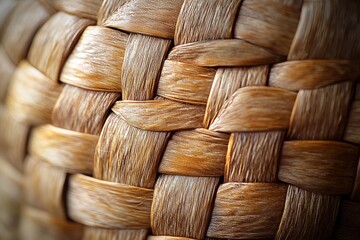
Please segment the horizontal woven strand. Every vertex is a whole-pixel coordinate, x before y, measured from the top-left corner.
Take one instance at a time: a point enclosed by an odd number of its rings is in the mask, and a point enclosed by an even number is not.
[[[307,190],[324,194],[329,194],[338,195],[351,193],[355,179],[356,169],[358,163],[359,149],[358,147],[345,143],[332,141],[285,141],[283,147],[279,165],[279,171],[278,176],[280,180]]]
[[[74,0],[70,1],[64,0],[53,0],[54,7],[59,10],[65,12],[69,13],[76,16],[97,20],[97,16],[103,0]]]
[[[222,107],[217,117],[211,125],[209,129],[214,131],[227,132],[256,131],[276,130],[289,128],[290,117],[296,97],[296,93],[278,88],[264,87],[254,87],[250,86],[239,89],[230,97]],[[252,99],[252,102],[247,100]],[[257,122],[252,120],[257,119]]]
[[[158,85],[157,91],[157,95],[171,100],[185,103],[206,105],[210,91],[214,78],[216,70],[209,68],[201,67],[190,64],[169,60],[165,60],[161,73]]]
[[[224,161],[226,154],[229,136],[226,134],[218,133],[209,131],[209,130],[200,128],[193,130],[175,132],[168,143],[159,167],[159,172],[165,174],[195,176],[217,176],[221,177],[224,173]]]
[[[105,0],[100,10],[97,24],[109,27],[136,33],[140,33],[152,36],[171,39],[174,35],[176,22],[179,13],[184,0],[175,0],[171,1],[165,0],[149,0],[145,1],[139,0]]]
[[[355,81],[360,78],[360,67],[359,69],[360,62],[357,62],[345,60],[301,60],[297,61],[289,61],[277,64],[274,65],[271,69],[269,80],[269,86],[279,87],[294,91],[298,91],[302,89],[311,89],[324,87],[333,84],[350,80]]]
[[[145,229],[141,230],[135,229],[137,230],[130,229],[126,230],[120,229],[110,229],[91,227],[86,227],[84,233],[83,238],[81,239],[88,240],[98,240],[102,239],[113,240],[146,240],[147,238],[147,230]]]
[[[72,85],[89,90],[116,92],[121,92],[121,72],[126,43],[128,39],[128,35],[122,32],[99,26],[88,26],[85,30],[78,43],[66,62],[60,77],[61,81],[66,83]]]
[[[68,211],[70,218],[86,225],[109,228],[145,228],[150,226],[150,212],[153,195],[153,190],[149,189],[135,187],[128,185],[103,181],[80,174],[76,174],[69,177],[69,186],[67,199]]]
[[[217,67],[222,66],[226,67],[249,66],[278,63],[282,61],[283,57],[275,55],[260,47],[254,45],[243,40],[231,39],[226,39],[224,40],[214,40],[204,41],[179,45],[173,48],[170,53],[168,59],[198,65],[198,66]]]
[[[85,173],[92,173],[93,169],[93,159],[96,145],[98,141],[99,137],[96,135],[87,134],[64,129],[55,127],[51,125],[44,125],[34,129],[32,132],[29,145],[29,150],[32,155],[37,157],[59,168],[61,168],[67,172],[78,173],[76,172]]]
[[[202,127],[202,122],[205,110],[204,106],[185,104],[167,100],[134,101],[127,100],[125,101],[117,101],[111,109],[117,114],[124,118],[130,125],[144,130],[157,131],[170,131],[187,129],[198,128]]]
[[[51,112],[61,92],[63,85],[47,77],[26,61],[22,61],[18,66],[13,76],[10,84],[6,101],[8,109],[17,120],[28,125],[37,125],[47,123],[49,123],[51,119]]]

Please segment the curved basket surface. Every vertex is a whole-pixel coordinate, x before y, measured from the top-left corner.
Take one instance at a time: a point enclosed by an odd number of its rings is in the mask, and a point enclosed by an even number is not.
[[[1,0],[0,8],[0,239],[72,239],[147,240],[244,239],[360,239],[360,167],[359,163],[360,125],[360,39],[360,2],[353,0],[47,0]]]

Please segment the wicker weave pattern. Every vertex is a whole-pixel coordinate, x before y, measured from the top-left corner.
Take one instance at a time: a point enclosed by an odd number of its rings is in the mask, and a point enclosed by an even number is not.
[[[1,226],[17,226],[11,218],[21,199],[21,184],[25,193],[19,231],[21,239],[125,239],[176,240],[211,239],[358,239],[360,235],[360,183],[359,146],[360,142],[359,109],[360,90],[356,82],[360,75],[360,4],[355,1],[331,0],[327,1],[277,0],[219,0],[126,0],[69,0],[19,2],[2,28],[0,55],[1,87],[5,89],[10,81],[8,92],[1,90],[0,99],[6,99],[0,109],[1,144],[0,179],[13,188],[1,184],[0,192],[6,196],[0,206],[11,206],[1,220]],[[9,240],[17,234],[10,228],[1,237]],[[37,20],[24,25],[31,17]],[[19,172],[24,170],[24,180]]]

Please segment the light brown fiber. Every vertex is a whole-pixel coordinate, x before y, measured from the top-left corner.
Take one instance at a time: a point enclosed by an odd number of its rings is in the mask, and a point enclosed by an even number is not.
[[[226,153],[229,135],[220,133],[214,133],[206,129],[199,128],[194,130],[186,131],[179,131],[172,135],[164,153],[159,169],[160,173],[177,175],[198,176],[222,176],[224,172],[223,166]]]
[[[216,237],[236,239],[256,239],[273,238],[276,234],[277,229],[281,219],[286,194],[287,186],[280,184],[252,183],[225,183],[220,186],[218,190],[213,213],[207,235],[211,237]]]
[[[145,228],[150,226],[150,212],[153,195],[153,190],[135,187],[128,185],[103,181],[80,174],[76,174],[71,176],[69,180],[69,190],[67,201],[69,212],[71,218],[86,225],[109,228]]]
[[[33,130],[30,139],[29,150],[32,155],[36,156],[49,163],[70,172],[92,173],[93,169],[93,159],[95,151],[95,147],[98,141],[99,137],[96,135],[87,134],[64,129],[55,127],[51,125],[44,125]]]
[[[261,131],[285,129],[289,127],[289,121],[296,95],[295,93],[278,88],[264,87],[244,87],[236,91],[225,103],[222,107],[217,117],[211,125],[209,129],[214,131],[227,132],[254,131]],[[255,117],[258,121],[252,121]],[[251,103],[247,100],[251,98]]]
[[[7,99],[6,100],[8,108],[12,115],[21,122],[24,122],[30,125],[37,125],[51,122],[51,112],[62,89],[63,85],[47,77],[26,61],[22,61],[18,66],[13,76],[12,81],[9,87]]]
[[[99,143],[96,149],[94,172],[95,177],[103,180],[122,183],[140,187],[153,188],[155,184],[158,166],[160,161],[160,157],[165,147],[170,134],[166,132],[154,132],[138,129],[130,125],[119,116],[113,113],[108,117],[99,140]]]
[[[170,131],[197,128],[202,127],[202,119],[203,119],[205,110],[203,106],[180,103],[168,100],[137,101],[128,101],[119,101],[113,106],[112,110],[124,118],[130,125],[144,130],[157,131]]]
[[[146,100],[154,98],[157,86],[157,82],[160,75],[160,70],[166,54],[170,45],[170,41],[158,38],[135,34],[131,34],[126,46],[125,59],[122,71],[122,98],[125,100]],[[152,56],[144,59],[143,56]]]
[[[61,69],[63,66],[67,57],[79,38],[86,26],[93,24],[93,21],[73,16],[65,13],[59,12],[51,17],[50,20],[46,22],[36,35],[31,46],[29,54],[29,62],[41,71],[52,80],[57,81],[59,77]]]
[[[335,224],[336,218],[340,203],[340,197],[331,196],[318,194],[306,191],[290,185],[288,188],[283,216],[275,239],[329,239],[330,235]]]
[[[147,35],[165,38],[173,38],[175,30],[176,21],[184,0],[175,0],[171,1],[163,0],[149,0],[145,1],[139,0],[105,0],[100,10],[98,21],[98,24],[131,32],[140,33]]]
[[[117,92],[121,92],[121,72],[126,43],[128,39],[127,34],[106,28],[97,26],[91,26],[86,28],[74,50],[67,61],[61,74],[60,79],[61,81],[84,89],[102,91]]]
[[[189,177],[165,175],[161,175],[159,178],[155,187],[151,216],[151,224],[154,235],[166,235],[193,238],[198,239],[204,238],[206,231],[207,225],[210,219],[210,212],[215,192],[219,179],[212,177]],[[178,223],[172,226],[171,222]],[[168,204],[168,202],[172,202],[172,204]]]
[[[249,43],[243,40],[229,39],[227,40],[212,40],[185,44],[174,47],[169,55],[169,59],[187,63],[191,63],[200,66],[214,67],[223,66],[229,67],[258,65],[269,64],[280,62],[283,58],[281,56],[275,55],[262,48]]]
[[[54,108],[52,118],[54,126],[85,133],[99,135],[105,120],[108,109],[116,100],[120,95],[116,93],[99,92],[83,90],[66,84]]]
[[[157,95],[168,99],[185,103],[196,104],[200,104],[205,105],[208,99],[210,91],[214,78],[215,74],[215,70],[213,69],[201,67],[195,65],[179,62],[169,60],[165,60],[161,73],[161,77],[160,77],[157,91]]]

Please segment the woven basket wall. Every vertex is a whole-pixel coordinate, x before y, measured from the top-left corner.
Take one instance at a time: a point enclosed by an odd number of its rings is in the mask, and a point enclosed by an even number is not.
[[[360,86],[357,82],[360,78],[360,1],[353,0],[78,0],[0,0],[0,239],[44,240],[101,240],[287,239],[292,240],[333,239],[360,240]]]

